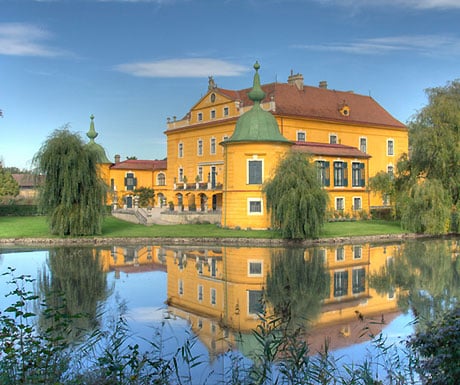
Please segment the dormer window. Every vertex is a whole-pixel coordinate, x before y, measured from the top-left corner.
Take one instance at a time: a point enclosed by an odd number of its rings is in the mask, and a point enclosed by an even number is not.
[[[350,107],[348,105],[344,103],[339,109],[340,114],[343,116],[348,117],[350,114]]]

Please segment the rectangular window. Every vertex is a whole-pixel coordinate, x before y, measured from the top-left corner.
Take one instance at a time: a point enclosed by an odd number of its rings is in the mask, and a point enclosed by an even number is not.
[[[203,299],[203,287],[202,285],[198,285],[198,291],[197,296],[199,302],[200,300],[200,303]]]
[[[254,315],[256,315],[263,314],[264,308],[262,301],[263,297],[263,291],[261,290],[249,290],[248,293],[248,313]]]
[[[212,305],[216,305],[216,289],[212,288],[210,290],[210,301]]]
[[[262,212],[262,203],[260,199],[249,199],[248,201],[249,209],[248,207],[249,214],[261,214]]]
[[[334,297],[339,297],[347,295],[348,291],[348,272],[346,271],[338,271],[334,273]]]
[[[200,111],[197,115],[197,119],[198,121],[202,121],[203,119],[203,115]]]
[[[135,188],[137,184],[137,178],[134,177],[134,173],[127,173],[125,179],[125,184],[126,190],[133,191]]]
[[[394,141],[392,139],[388,139],[387,142],[387,155],[389,156],[393,156],[394,154]]]
[[[178,284],[178,293],[179,295],[183,295],[184,292],[183,283],[182,279],[179,279]]]
[[[361,139],[360,137],[360,142],[359,146],[360,150],[361,151],[365,153],[367,153],[367,139],[362,137]]]
[[[229,115],[229,109],[228,107],[224,107],[223,110],[223,114],[225,117]]]
[[[211,119],[215,119],[216,115],[216,111],[215,110],[211,110],[210,115]]]
[[[159,173],[157,176],[157,185],[161,186],[165,186],[166,184],[166,178],[164,173]]]
[[[355,294],[363,293],[365,290],[365,268],[356,268],[358,269],[353,269],[352,274],[352,293]]]
[[[303,131],[298,131],[297,134],[297,141],[300,142],[305,142],[306,140],[306,133]]]
[[[338,161],[334,163],[334,186],[339,187],[347,187],[348,183],[347,176],[347,162]]]
[[[345,199],[342,197],[336,197],[335,200],[335,209],[341,211],[343,211],[345,207]]]
[[[203,154],[203,140],[201,139],[200,138],[197,142],[197,154],[198,156],[202,156]]]
[[[179,182],[183,182],[184,172],[182,166],[180,169],[179,167],[178,174],[178,180]]]
[[[178,157],[181,158],[183,157],[183,144],[181,141],[178,145]]]
[[[353,210],[361,210],[362,208],[362,201],[361,197],[354,197],[353,200]]]
[[[248,184],[262,184],[262,178],[263,162],[260,160],[249,160],[248,163]]]
[[[330,169],[329,162],[327,161],[316,161],[317,168],[318,178],[320,181],[322,186],[327,187],[331,186],[330,185]]]
[[[365,164],[363,163],[353,162],[352,165],[352,187],[364,187],[365,185]]]
[[[394,178],[394,167],[392,165],[388,165],[387,168],[387,172],[391,180],[392,179]]]
[[[344,261],[345,259],[345,252],[344,247],[338,247],[336,250],[336,261]]]
[[[216,152],[216,140],[215,138],[211,138],[210,143],[210,152],[211,154],[215,154]]]
[[[248,261],[248,276],[254,276],[261,277],[262,275],[262,262],[260,261]]]
[[[329,143],[332,144],[337,144],[338,140],[337,142],[337,135],[333,134],[330,134],[329,137]]]
[[[110,181],[110,189],[111,191],[115,191],[115,185],[113,177]]]
[[[362,246],[353,246],[353,258],[356,259],[361,259],[362,257]]]
[[[217,260],[214,258],[212,258],[211,261],[211,265],[210,269],[211,271],[211,275],[212,277],[216,277],[217,269]]]
[[[203,181],[203,167],[201,166],[198,167],[198,171],[197,175],[199,180],[199,182]]]

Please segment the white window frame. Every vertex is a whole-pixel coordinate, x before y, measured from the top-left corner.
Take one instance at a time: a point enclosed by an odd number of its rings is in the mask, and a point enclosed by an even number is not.
[[[362,259],[362,246],[360,245],[353,245],[353,259],[355,260]]]
[[[360,196],[353,196],[352,199],[353,205],[352,209],[354,210],[352,211],[357,211],[362,210],[362,197]],[[360,207],[358,208],[356,208],[355,204],[355,200],[359,200],[360,204]]]
[[[248,159],[247,158],[246,166],[247,174],[246,172],[247,179],[246,183],[248,184],[255,185],[263,184],[264,180],[264,159],[259,159],[256,155],[255,157]],[[252,161],[256,161],[261,162],[261,183],[250,183],[249,174],[249,163]]]
[[[199,156],[203,156],[203,141],[200,137],[197,141],[197,155]]]
[[[359,145],[358,149],[359,148],[361,152],[367,153],[367,137],[360,137],[359,140]],[[363,139],[364,141],[364,152],[363,150],[363,146],[361,142]]]
[[[342,246],[338,246],[335,250],[335,261],[338,262],[344,262],[346,258],[345,257],[345,248]],[[339,256],[339,250],[341,251]]]
[[[199,182],[202,182],[203,180],[203,166],[198,166],[197,169],[197,175],[199,178]]]
[[[224,106],[223,109],[223,116],[225,117],[229,116],[229,108],[228,106]]]
[[[184,284],[182,279],[179,279],[178,282],[178,292],[179,296],[182,296],[184,293]]]
[[[197,287],[197,300],[200,302],[202,302],[204,298],[204,289],[203,285],[199,284]]]
[[[345,204],[346,202],[345,197],[335,197],[335,201],[334,204],[335,210],[345,210]],[[343,206],[342,208],[338,208],[338,204],[337,206],[338,200],[342,200],[343,202]]]
[[[305,142],[307,141],[307,137],[306,132],[305,130],[297,130],[296,135],[296,141],[301,142]],[[303,140],[300,140],[299,138],[299,134],[303,134]]]
[[[329,144],[337,144],[339,143],[338,135],[335,133],[330,133],[329,136]],[[334,136],[335,137],[335,141],[336,142],[332,143],[331,140]]]
[[[247,261],[247,273],[248,277],[263,277],[263,261],[261,260],[257,260],[251,259]],[[251,273],[251,265],[255,265],[256,264],[260,265],[260,273]]]
[[[182,166],[181,165],[178,169],[178,182],[181,182],[182,184],[184,175],[184,170]]]
[[[217,306],[217,290],[214,288],[210,288],[210,304],[215,306],[216,304]]]
[[[215,119],[216,117],[216,111],[217,110],[213,109],[210,111],[210,119]]]
[[[181,140],[178,144],[178,158],[183,158],[184,156],[184,144]]]
[[[160,186],[165,186],[166,184],[166,176],[164,172],[161,172],[157,174],[157,185]],[[162,181],[165,183],[160,184],[160,176],[163,176]]]
[[[247,198],[247,215],[254,216],[258,216],[263,215],[264,210],[263,205],[263,199],[261,198],[249,197],[251,198]],[[260,212],[254,212],[250,210],[251,208],[251,202],[259,202],[260,204]]]
[[[395,152],[395,142],[393,138],[388,138],[387,140],[387,144],[386,148],[387,156],[394,156]],[[391,152],[390,149],[390,142],[391,144]]]
[[[198,112],[197,115],[197,121],[199,122],[203,121],[203,114],[202,112]]]
[[[215,155],[216,153],[216,139],[215,137],[211,137],[210,140],[210,153],[211,155]]]

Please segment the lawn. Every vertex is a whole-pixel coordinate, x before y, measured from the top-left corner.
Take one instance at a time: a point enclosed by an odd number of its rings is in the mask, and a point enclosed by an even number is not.
[[[208,224],[182,225],[159,225],[145,226],[128,222],[109,216],[104,220],[102,237],[155,237],[188,238],[192,237],[201,238],[255,238],[264,239],[281,238],[277,232],[265,230],[261,231],[232,230],[220,228],[216,225]],[[321,238],[391,234],[400,234],[404,233],[398,222],[394,221],[371,220],[371,221],[337,222],[326,223]],[[0,238],[38,238],[53,237],[49,232],[45,217],[36,216],[34,217],[0,217]]]

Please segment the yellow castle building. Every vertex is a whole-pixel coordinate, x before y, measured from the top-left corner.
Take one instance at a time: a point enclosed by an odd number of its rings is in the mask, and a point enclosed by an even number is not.
[[[260,84],[259,66],[256,62],[253,87],[241,90],[220,89],[210,76],[207,91],[181,119],[168,119],[165,134],[167,138],[167,160],[129,160],[107,164],[104,176],[111,188],[109,203],[115,203],[119,207],[132,207],[135,187],[149,187],[155,190],[155,206],[169,205],[178,211],[219,213],[221,226],[259,229],[270,228],[270,218],[262,190],[263,184],[272,176],[280,158],[290,151],[304,152],[317,166],[319,179],[329,195],[329,212],[336,216],[350,216],[358,218],[374,209],[391,204],[384,197],[369,190],[369,178],[381,171],[393,173],[399,157],[408,153],[408,128],[392,116],[371,97],[344,91],[329,89],[326,82],[320,82],[318,87],[305,85],[301,74],[290,74],[287,83]]]

